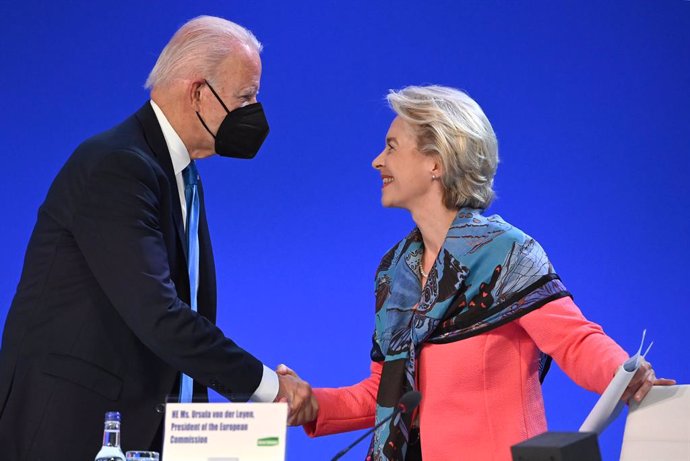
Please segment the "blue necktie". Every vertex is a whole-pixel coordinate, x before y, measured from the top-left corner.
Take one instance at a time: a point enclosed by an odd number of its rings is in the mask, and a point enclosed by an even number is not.
[[[186,234],[188,254],[188,267],[190,286],[190,306],[193,311],[197,311],[198,276],[199,270],[199,249],[198,230],[199,210],[200,204],[199,200],[198,185],[199,176],[194,161],[192,161],[182,172],[185,188],[185,196],[187,211],[186,230]],[[181,377],[181,384],[179,401],[182,403],[187,403],[192,401],[193,389],[193,381],[191,377],[183,373]]]

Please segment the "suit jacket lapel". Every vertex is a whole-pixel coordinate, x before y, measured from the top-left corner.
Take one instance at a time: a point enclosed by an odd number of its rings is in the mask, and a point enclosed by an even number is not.
[[[215,267],[206,215],[202,179],[199,183],[200,204],[199,227],[199,255],[200,259],[199,272],[199,290],[197,299],[200,313],[215,323],[216,311],[216,290]],[[169,180],[171,197],[178,197],[179,195],[171,157],[161,129],[152,107],[148,101],[135,115],[143,126],[146,140],[158,161],[163,168]],[[173,199],[172,204],[176,231],[180,246],[184,254],[185,261],[187,261],[187,254],[186,235],[184,229],[181,207],[179,200]]]
[[[163,168],[169,180],[170,192],[172,197],[179,197],[176,179],[169,151],[166,142],[159,124],[150,102],[147,102],[135,115],[144,128],[145,137],[149,146],[154,153],[159,163]],[[187,247],[181,208],[179,200],[173,199],[172,203],[175,226],[178,238],[184,254],[185,260],[187,260]]]
[[[198,186],[199,188],[200,206],[198,235],[199,239],[200,273],[198,299],[199,312],[215,323],[216,315],[216,289],[215,266],[210,236],[206,216],[203,186],[203,179],[200,179]]]

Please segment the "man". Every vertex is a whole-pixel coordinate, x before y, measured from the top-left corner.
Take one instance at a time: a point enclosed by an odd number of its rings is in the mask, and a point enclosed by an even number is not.
[[[126,447],[159,449],[165,401],[191,401],[193,388],[194,398],[204,400],[208,386],[234,401],[288,401],[292,416],[311,410],[309,385],[291,375],[278,375],[215,328],[216,290],[213,256],[205,214],[202,189],[193,161],[218,153],[225,156],[253,158],[269,130],[261,106],[256,100],[261,78],[260,43],[248,30],[221,18],[199,17],[182,26],[165,47],[147,81],[152,100],[121,124],[80,144],[56,177],[39,212],[37,222],[29,243],[21,279],[6,322],[0,354],[0,456],[4,460],[90,460],[100,447],[104,412],[117,409],[123,413],[123,440]]]

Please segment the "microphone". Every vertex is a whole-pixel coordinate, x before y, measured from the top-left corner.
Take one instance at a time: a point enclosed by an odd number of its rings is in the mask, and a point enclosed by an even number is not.
[[[413,411],[419,404],[421,400],[421,393],[413,390],[406,393],[401,397],[394,411],[388,416],[382,420],[375,426],[369,430],[347,447],[335,455],[330,461],[335,461],[339,459],[365,438],[368,436],[381,426],[398,414],[407,414]]]

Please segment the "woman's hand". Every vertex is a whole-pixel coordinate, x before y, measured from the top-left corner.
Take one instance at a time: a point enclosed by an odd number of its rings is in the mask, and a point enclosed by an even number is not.
[[[318,402],[312,392],[309,399],[300,411],[290,414],[288,418],[288,425],[295,426],[306,424],[313,421],[317,418],[319,407]],[[280,364],[276,369],[276,373],[279,375],[288,376],[292,376],[298,379],[300,379],[298,375],[291,369],[284,364]]]
[[[643,358],[641,358],[642,363],[633,377],[620,399],[629,404],[631,398],[637,403],[641,402],[654,385],[668,386],[676,384],[676,381],[672,379],[656,378],[652,365]]]

